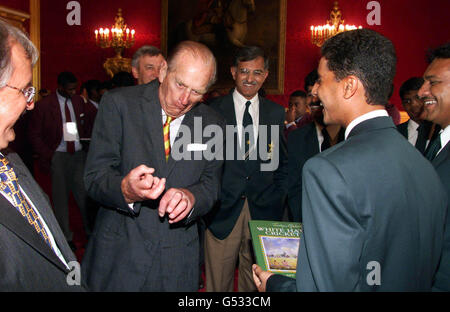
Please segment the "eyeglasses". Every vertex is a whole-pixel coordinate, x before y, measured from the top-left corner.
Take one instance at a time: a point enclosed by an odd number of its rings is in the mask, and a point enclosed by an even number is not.
[[[36,92],[36,89],[32,86],[22,89],[6,84],[5,86],[19,91],[24,94],[27,104],[29,104],[32,102]]]

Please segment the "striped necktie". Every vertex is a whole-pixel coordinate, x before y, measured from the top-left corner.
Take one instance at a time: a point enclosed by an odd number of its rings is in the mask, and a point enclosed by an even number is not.
[[[166,121],[163,127],[164,141],[164,143],[165,157],[167,163],[169,158],[170,152],[170,124],[172,120],[172,117],[168,116],[167,117]]]
[[[19,187],[17,178],[16,174],[14,170],[10,165],[8,160],[3,156],[0,160],[0,187],[4,194],[6,194],[13,204],[13,205],[44,240],[53,250],[50,240],[41,220],[32,206],[28,203]]]
[[[252,145],[250,141],[251,135],[247,132],[245,132],[245,128],[248,126],[253,124],[253,121],[251,116],[249,112],[249,107],[251,104],[250,100],[245,103],[246,107],[243,117],[243,127],[242,132],[243,130],[243,135],[242,139],[243,139],[242,145],[244,146],[245,159],[246,161],[249,157],[249,153],[250,147]]]

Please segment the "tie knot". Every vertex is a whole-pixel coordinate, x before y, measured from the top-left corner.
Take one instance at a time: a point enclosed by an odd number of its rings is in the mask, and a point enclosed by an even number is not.
[[[12,180],[17,180],[16,174],[15,173],[13,169],[10,165],[8,160],[4,157],[3,157],[1,158],[0,159],[0,178],[2,182],[4,182]]]
[[[167,118],[165,124],[165,125],[169,125],[173,119],[171,116],[167,116]]]
[[[250,105],[252,104],[250,103],[252,102],[248,101],[244,104],[246,105],[246,109],[248,110]]]

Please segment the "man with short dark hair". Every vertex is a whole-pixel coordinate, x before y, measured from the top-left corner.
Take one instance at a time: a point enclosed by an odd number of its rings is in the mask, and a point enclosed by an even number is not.
[[[88,225],[86,207],[86,193],[83,180],[83,176],[86,154],[79,139],[85,137],[85,120],[86,114],[85,103],[81,97],[76,94],[78,80],[72,72],[61,72],[57,77],[58,86],[57,91],[38,102],[30,120],[29,135],[34,152],[38,155],[38,164],[43,173],[51,173],[52,197],[55,215],[72,249],[76,249],[73,239],[73,233],[70,228],[69,221],[69,198],[71,191],[81,213],[84,229],[87,235],[91,235]]]
[[[135,79],[137,79],[138,84],[145,84],[157,79],[162,65],[165,59],[161,51],[157,48],[153,46],[148,45],[144,45],[137,50],[133,56],[132,61],[132,73]]]
[[[266,290],[297,291],[430,291],[442,249],[447,200],[443,186],[430,163],[408,142],[400,135],[384,107],[387,103],[396,67],[395,49],[391,41],[374,31],[366,28],[341,33],[327,40],[321,49],[322,55],[318,69],[319,77],[312,91],[323,103],[325,124],[336,123],[346,128],[345,140],[308,160],[303,169],[303,201],[302,205],[303,231],[300,242],[296,280],[264,271],[254,264],[254,278],[259,290]]]
[[[446,190],[449,200],[450,198],[450,42],[432,51],[429,56],[429,65],[424,74],[424,83],[418,92],[418,96],[424,101],[425,109],[426,119],[440,126],[442,129],[427,151],[425,156],[431,161],[439,176]],[[447,214],[445,234],[445,242],[439,266],[433,286],[433,290],[438,291],[450,291],[450,214],[447,207]]]
[[[285,134],[286,138],[288,137],[289,133],[298,128],[310,122],[312,117],[308,111],[308,107],[306,99],[307,99],[307,95],[304,91],[300,90],[295,91],[290,94],[288,109],[286,113],[286,117]]]
[[[419,98],[417,94],[424,81],[422,77],[412,77],[403,83],[400,88],[399,94],[404,108],[410,118],[409,120],[397,126],[398,131],[414,146],[423,154],[430,141],[432,133],[435,131],[432,123],[424,120],[424,106],[423,101]]]
[[[187,137],[187,133],[202,133],[205,127],[216,125],[224,128],[224,121],[215,111],[200,102],[216,78],[216,61],[211,51],[202,44],[186,40],[177,46],[169,58],[169,65],[164,61],[157,80],[146,84],[111,90],[104,95],[100,104],[92,137],[85,173],[86,186],[90,196],[102,205],[97,216],[96,225],[84,257],[82,267],[83,276],[93,291],[197,291],[199,283],[199,246],[197,220],[211,209],[219,195],[221,174],[223,161],[214,155],[209,159],[203,155],[194,157],[203,145],[211,148],[209,138]],[[182,149],[189,154],[178,160],[176,145],[186,139],[189,144]],[[217,154],[222,152],[221,146],[216,148]]]
[[[54,216],[48,199],[18,156],[7,148],[9,143],[15,139],[13,127],[25,110],[32,110],[34,106],[34,98],[36,90],[31,86],[32,74],[32,67],[38,59],[38,51],[23,32],[0,19],[0,162],[0,291],[18,291],[22,292],[39,291],[80,291],[84,289],[78,285],[70,286],[70,283],[77,284],[68,275],[76,258],[72,252]],[[78,273],[74,270],[74,276]]]
[[[227,150],[240,151],[227,158],[224,165],[220,203],[211,212],[207,217],[207,228],[205,236],[205,250],[206,284],[207,291],[233,291],[235,266],[239,258],[239,269],[238,290],[243,291],[252,291],[257,290],[252,282],[251,265],[253,263],[251,242],[248,224],[250,219],[265,220],[281,220],[284,211],[287,156],[285,139],[283,134],[284,118],[284,109],[279,105],[257,94],[269,73],[268,57],[260,47],[251,46],[240,49],[230,70],[235,83],[235,88],[231,93],[216,100],[210,105],[226,118],[227,125],[237,128],[232,138],[228,137]],[[260,150],[272,154],[274,160],[277,154],[279,160],[275,168],[265,171],[261,168],[267,160],[262,157]],[[263,129],[267,130],[264,136]]]

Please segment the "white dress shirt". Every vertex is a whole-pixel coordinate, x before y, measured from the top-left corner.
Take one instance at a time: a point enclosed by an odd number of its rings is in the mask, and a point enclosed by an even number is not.
[[[416,143],[418,138],[418,130],[419,124],[413,120],[411,119],[409,119],[407,127],[408,135],[408,140],[414,147]]]
[[[62,123],[63,127],[66,122],[65,109],[65,104],[66,98],[61,95],[57,90],[56,92],[57,96],[60,107],[60,110],[62,119]],[[73,107],[71,99],[68,99],[67,104],[69,109],[72,122],[76,122],[76,116]],[[67,145],[65,141],[64,140],[64,136],[63,136],[60,143],[55,151],[60,152],[67,152]],[[75,151],[79,151],[82,149],[82,145],[81,145],[79,140],[75,140],[74,142],[75,146]],[[79,132],[78,135],[79,137]]]
[[[389,117],[387,111],[383,109],[378,109],[380,110],[375,110],[360,116],[351,121],[349,125],[347,127],[345,133],[345,140],[346,140],[349,134],[354,127],[364,121],[378,117]]]
[[[441,130],[440,135],[441,144],[441,148],[436,155],[440,153],[445,146],[447,145],[450,140],[450,125],[448,125],[445,129]]]

